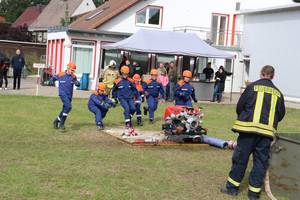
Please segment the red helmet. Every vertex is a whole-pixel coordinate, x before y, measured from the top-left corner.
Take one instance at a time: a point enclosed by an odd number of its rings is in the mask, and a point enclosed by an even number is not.
[[[139,74],[135,74],[133,77],[133,80],[136,81],[140,81],[141,79],[140,75]]]
[[[67,65],[68,69],[75,71],[76,69],[76,64],[75,64],[71,62]]]
[[[106,85],[102,82],[100,82],[97,87],[97,89],[101,91],[105,91],[106,87]]]
[[[183,73],[183,77],[191,78],[192,76],[192,72],[188,70],[185,70]]]
[[[122,66],[121,69],[121,73],[128,74],[129,74],[130,70],[128,66]]]

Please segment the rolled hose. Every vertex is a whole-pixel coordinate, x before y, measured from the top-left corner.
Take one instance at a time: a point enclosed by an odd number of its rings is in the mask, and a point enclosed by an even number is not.
[[[202,142],[210,145],[213,146],[224,149],[228,147],[228,142],[224,140],[216,138],[210,137],[206,135],[202,135]]]

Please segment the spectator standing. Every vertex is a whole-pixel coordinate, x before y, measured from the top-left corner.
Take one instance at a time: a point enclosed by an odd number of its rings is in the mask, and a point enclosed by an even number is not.
[[[25,60],[23,56],[21,54],[21,50],[19,49],[16,50],[16,55],[12,58],[11,63],[13,70],[13,89],[15,90],[17,86],[18,91],[20,89],[21,81],[21,76],[23,67],[24,69],[25,64]]]
[[[222,94],[224,90],[225,86],[226,77],[232,75],[232,73],[225,71],[224,67],[222,66],[220,66],[218,71],[215,74],[215,82],[213,98],[212,102],[214,102],[216,99],[217,98],[218,103],[220,103],[222,99]]]
[[[159,63],[159,66],[157,70],[158,74],[158,76],[161,75],[162,72],[167,73],[166,69],[165,68],[163,63]]]
[[[143,74],[142,68],[138,63],[134,61],[132,65],[133,71],[134,76],[135,74],[139,74],[141,78]]]
[[[2,90],[3,80],[4,78],[5,84],[5,88],[3,89],[7,90],[8,82],[7,75],[10,64],[10,60],[8,58],[4,58],[1,62],[0,60],[0,90]]]
[[[169,100],[172,101],[174,100],[174,96],[175,86],[177,82],[177,75],[175,67],[174,62],[170,62],[169,67],[168,78],[169,76]]]
[[[167,72],[161,72],[161,75],[158,76],[158,81],[163,85],[164,95],[165,93],[166,94],[168,83],[169,85],[169,79],[167,74],[165,73]],[[165,99],[167,99],[166,95],[165,95]]]
[[[206,69],[205,67],[203,70],[203,74],[204,72],[207,81],[210,81],[213,77],[214,71],[211,67],[211,62],[207,63]]]

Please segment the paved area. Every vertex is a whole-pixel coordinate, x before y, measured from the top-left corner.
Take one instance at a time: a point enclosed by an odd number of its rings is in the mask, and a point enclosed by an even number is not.
[[[1,89],[0,94],[7,95],[25,95],[34,96],[36,95],[37,85],[37,78],[35,77],[29,77],[25,79],[21,79],[21,89],[19,90],[13,90],[13,81],[11,78],[7,81],[9,81],[8,86],[8,90],[2,90]],[[58,95],[58,90],[56,87],[48,86],[43,86],[39,85],[38,88],[38,96],[52,96],[54,97]],[[89,91],[75,90],[74,93],[73,92],[75,98],[88,98],[91,92]]]
[[[0,95],[27,95],[34,96],[36,95],[37,85],[37,78],[35,77],[27,77],[26,79],[22,79],[21,82],[21,89],[19,90],[13,90],[12,87],[12,79],[10,78],[9,77],[8,90],[2,90],[0,91]],[[58,91],[56,87],[47,86],[43,86],[39,85],[38,88],[38,96],[50,96],[57,97],[58,93]],[[241,94],[237,93],[232,94],[231,102],[230,99],[230,95],[229,93],[225,93],[221,104],[236,104]],[[77,98],[89,98],[91,91],[74,90],[74,97]],[[294,102],[286,102],[286,107],[300,109],[300,103]],[[213,102],[205,101],[203,102],[207,103],[211,103]]]

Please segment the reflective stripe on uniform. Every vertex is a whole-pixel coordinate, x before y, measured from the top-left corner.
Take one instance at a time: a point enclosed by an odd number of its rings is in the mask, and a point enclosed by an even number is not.
[[[264,94],[266,93],[259,91],[258,90],[257,95],[255,106],[253,120],[253,122],[259,123],[260,122],[262,107],[263,106]]]
[[[273,126],[274,122],[275,113],[276,109],[277,102],[278,100],[278,96],[274,95],[272,95],[271,102],[270,110],[269,115],[268,124],[269,126]]]
[[[261,188],[257,188],[250,185],[249,186],[249,190],[252,192],[259,193],[261,190]]]
[[[68,114],[67,113],[63,113],[63,116],[68,116]]]
[[[227,179],[228,183],[229,182],[235,186],[238,187],[240,186],[240,183],[236,181],[229,177]]]
[[[249,122],[244,122],[237,120],[236,121],[232,129],[239,131],[248,132],[254,132],[262,134],[268,136],[273,137],[276,130],[271,126],[259,123]]]

